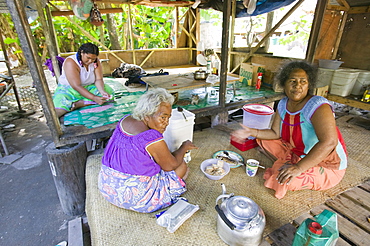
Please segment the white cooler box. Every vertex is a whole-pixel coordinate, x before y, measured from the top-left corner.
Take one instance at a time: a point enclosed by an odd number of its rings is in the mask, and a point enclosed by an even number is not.
[[[172,115],[170,119],[169,124],[166,129],[164,133],[163,132],[164,139],[168,146],[170,151],[172,152],[176,150],[181,146],[182,142],[188,140],[193,141],[193,130],[195,122],[195,114],[191,113],[191,112],[184,109],[181,113],[176,109],[172,109]],[[184,114],[186,118],[185,121]]]

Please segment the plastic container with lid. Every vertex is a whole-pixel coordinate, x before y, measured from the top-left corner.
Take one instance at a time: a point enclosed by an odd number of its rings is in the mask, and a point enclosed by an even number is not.
[[[361,70],[363,71],[360,71],[353,88],[351,94],[356,95],[363,95],[364,91],[365,93],[366,88],[370,83],[370,71],[365,70]]]
[[[248,104],[243,106],[243,124],[248,127],[259,129],[268,129],[270,126],[270,122],[272,117],[274,113],[274,110],[270,107],[266,105],[260,104]]]
[[[317,79],[316,88],[324,87],[325,86],[330,85],[331,82],[335,71],[334,69],[320,68],[318,68],[318,74]]]
[[[188,140],[192,141],[193,137],[193,130],[195,122],[195,114],[187,110],[183,109],[181,113],[178,109],[172,109],[172,114],[170,119],[169,124],[163,134],[164,139],[168,146],[170,151],[172,152],[176,150],[181,146],[182,142]]]
[[[335,71],[330,87],[330,93],[344,97],[350,95],[351,93],[357,78],[359,74],[359,71],[354,69],[339,69]]]

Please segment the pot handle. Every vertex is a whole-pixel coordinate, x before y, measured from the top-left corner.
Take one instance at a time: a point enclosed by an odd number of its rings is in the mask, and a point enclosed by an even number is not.
[[[231,230],[234,230],[236,226],[226,217],[223,211],[223,210],[220,209],[218,205],[218,203],[215,207],[216,210],[221,218]]]

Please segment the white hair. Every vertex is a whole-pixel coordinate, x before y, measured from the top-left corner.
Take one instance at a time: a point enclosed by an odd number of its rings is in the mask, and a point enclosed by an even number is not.
[[[148,91],[140,97],[135,108],[134,109],[132,115],[133,118],[137,120],[144,120],[145,117],[149,116],[149,117],[156,113],[158,111],[159,107],[162,102],[166,103],[170,103],[171,107],[174,101],[174,97],[168,92],[165,89],[161,88],[157,88]]]

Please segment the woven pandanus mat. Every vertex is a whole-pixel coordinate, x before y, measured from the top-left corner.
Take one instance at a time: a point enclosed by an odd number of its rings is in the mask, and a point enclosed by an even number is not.
[[[338,186],[326,191],[313,191],[309,190],[290,192],[281,200],[275,199],[273,190],[268,189],[263,186],[263,169],[259,169],[256,177],[250,177],[246,175],[244,166],[231,169],[230,173],[221,180],[215,181],[206,178],[199,168],[201,161],[212,157],[213,153],[220,150],[232,150],[242,155],[245,160],[251,158],[258,159],[263,166],[271,166],[272,162],[255,149],[241,152],[229,143],[229,134],[223,131],[210,128],[194,132],[193,141],[200,149],[191,151],[192,160],[189,164],[191,171],[187,180],[187,191],[183,196],[187,198],[189,203],[199,205],[200,209],[191,217],[174,233],[169,233],[166,229],[156,224],[155,213],[149,214],[143,214],[118,208],[104,200],[97,187],[97,177],[101,163],[101,155],[93,155],[88,157],[86,171],[86,183],[87,189],[86,212],[91,234],[92,245],[172,245],[225,245],[222,240],[217,236],[216,223],[217,214],[214,207],[216,199],[222,192],[221,183],[225,183],[227,192],[248,197],[255,201],[264,211],[267,223],[263,234],[266,235],[319,204],[332,197],[348,189],[361,183],[370,176],[370,166],[367,166],[367,161],[358,160],[357,152],[355,147],[370,150],[364,138],[362,144],[358,144],[357,140],[351,141],[353,137],[358,129],[354,126],[347,127],[345,122],[340,127],[344,136],[351,139],[346,141],[349,154],[349,167],[345,177]]]

